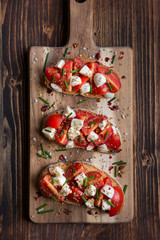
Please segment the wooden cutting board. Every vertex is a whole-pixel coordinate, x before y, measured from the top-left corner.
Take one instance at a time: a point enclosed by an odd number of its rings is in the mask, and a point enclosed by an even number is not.
[[[97,47],[93,41],[92,36],[92,1],[88,0],[83,3],[79,3],[74,0],[70,0],[70,39],[66,46],[57,48],[43,47],[31,47],[29,56],[30,66],[29,72],[30,78],[30,166],[29,184],[30,188],[29,205],[29,215],[31,220],[37,223],[63,223],[67,222],[76,223],[82,222],[87,223],[112,223],[127,222],[132,220],[134,207],[133,200],[133,151],[132,122],[132,93],[133,71],[133,57],[132,50],[127,47]],[[76,160],[88,160],[98,168],[108,172],[108,168],[113,162],[122,160],[127,162],[123,176],[117,179],[123,187],[126,183],[128,187],[125,197],[124,207],[120,214],[114,217],[109,217],[107,213],[89,215],[86,208],[56,203],[44,197],[38,197],[37,178],[41,170],[47,165],[58,161],[60,154],[65,155],[67,160],[71,161]],[[45,105],[39,98],[40,95],[51,103],[56,102],[55,107],[60,110],[64,108],[68,105],[75,108],[80,107],[95,111],[99,113],[107,115],[120,129],[122,136],[122,151],[115,155],[109,155],[73,149],[65,152],[54,152],[59,146],[53,143],[49,143],[41,136],[41,126],[43,117],[54,110],[53,108],[42,114],[41,107]],[[108,66],[113,66],[115,70],[121,78],[122,87],[117,96],[117,103],[119,103],[119,111],[113,111],[108,108],[107,100],[103,99],[99,101],[95,99],[87,99],[87,102],[80,105],[76,104],[84,97],[67,95],[54,92],[49,95],[43,83],[43,68],[47,52],[49,52],[47,67],[61,59],[67,47],[69,47],[68,53],[65,58],[69,59],[75,56],[92,57],[99,51],[101,56],[99,61]],[[45,159],[37,157],[36,154],[39,149],[42,142],[47,151],[52,153],[52,159]],[[36,208],[45,203],[49,204],[47,209],[55,209],[54,213],[49,213],[41,215],[37,213]],[[106,56],[111,59],[116,52],[115,62],[111,65],[111,60],[105,61]],[[66,208],[72,211],[68,216],[62,211]],[[124,58],[119,61],[120,52],[124,52]],[[74,42],[78,44],[77,48],[73,47]],[[114,176],[114,169],[111,169],[111,175]]]

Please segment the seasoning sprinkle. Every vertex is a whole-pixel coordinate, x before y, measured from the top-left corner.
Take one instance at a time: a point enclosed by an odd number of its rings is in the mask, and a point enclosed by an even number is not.
[[[65,80],[65,84],[68,91],[69,89],[67,82]]]
[[[90,86],[90,93],[92,93],[92,83]]]
[[[52,132],[50,130],[46,129],[44,130],[47,132]]]
[[[115,59],[116,55],[113,55],[111,63],[113,64]]]
[[[51,177],[52,185],[54,185],[54,177],[53,176]]]
[[[110,103],[117,98],[115,97],[112,98],[112,99],[107,102]]]
[[[39,97],[39,99],[46,103],[48,106],[49,104],[49,102],[41,97]]]
[[[55,152],[64,151],[68,150],[66,149],[59,149],[55,150]]]
[[[108,130],[105,135],[105,138],[104,139],[106,140],[108,134]]]
[[[79,136],[79,143],[81,143],[81,136]]]
[[[55,105],[55,102],[53,102],[53,103],[49,108],[48,106],[48,110],[51,110],[49,109]]]
[[[45,204],[41,206],[36,209],[38,211],[39,211],[49,205],[47,204]]]
[[[115,206],[111,201],[107,200],[107,203],[113,207],[114,209]]]
[[[72,211],[67,209],[63,209],[66,211],[72,213]]]
[[[87,201],[84,196],[81,196],[82,200],[86,203]]]
[[[65,51],[64,56],[65,57],[69,49],[68,46]]]
[[[62,76],[64,76],[64,73],[65,69],[63,67],[62,69]]]
[[[72,70],[70,73],[78,72],[80,69],[74,69],[76,70]]]
[[[87,184],[87,180],[88,182],[87,176],[84,181],[84,185],[86,188]]]
[[[52,157],[48,151],[46,151],[44,152],[46,153],[51,160]]]
[[[72,114],[72,111],[71,113],[65,118],[69,118]]]
[[[117,175],[118,171],[117,166],[115,166],[115,177],[117,177]]]
[[[51,197],[56,203],[57,201],[57,199],[52,196]]]
[[[123,193],[125,194],[128,187],[128,185],[125,185],[123,189]]]
[[[51,210],[41,211],[37,213],[39,214],[43,214],[47,213],[52,212],[55,210],[53,209],[49,209]]]
[[[78,104],[80,104],[86,102],[88,100],[81,100],[83,101],[79,101]]]
[[[46,56],[46,57],[44,65],[43,72],[45,72],[46,67],[49,55],[49,51]]]
[[[64,129],[62,129],[60,136],[61,137],[63,135]]]
[[[97,199],[99,199],[99,193],[97,189],[96,194]]]
[[[111,83],[107,83],[109,88],[111,91],[112,92],[113,92],[112,88],[110,84]]]
[[[92,142],[98,147],[98,146],[95,142],[95,141],[91,139]]]
[[[76,172],[73,166],[71,166],[73,172],[75,173]]]
[[[55,73],[53,76],[53,82],[52,80],[53,84],[55,80]]]

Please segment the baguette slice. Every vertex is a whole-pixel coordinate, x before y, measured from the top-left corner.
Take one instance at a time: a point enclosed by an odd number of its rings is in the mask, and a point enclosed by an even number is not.
[[[41,172],[38,179],[38,185],[43,195],[54,200],[56,199],[57,201],[77,206],[85,206],[89,208],[97,208],[102,209],[105,213],[109,213],[110,217],[111,216],[117,215],[121,210],[123,206],[124,198],[123,191],[118,181],[113,178],[105,172],[100,170],[94,166],[85,162],[78,161],[70,163],[60,163],[60,162],[52,164],[46,167]],[[61,191],[64,185],[60,187],[55,185],[56,180],[58,172],[54,170],[57,168],[57,167],[65,172],[61,175],[58,174],[59,178],[64,178],[68,179],[67,184],[69,189],[68,193]],[[78,180],[83,173],[87,177],[87,182],[83,178],[80,186],[77,179],[78,177]],[[86,190],[91,188],[95,191],[89,192]],[[109,187],[109,192],[103,190]],[[112,206],[107,202],[108,200],[113,204]],[[89,204],[91,200],[92,204]],[[87,201],[88,204],[84,203]],[[74,168],[74,172],[72,171]],[[55,179],[53,183],[53,179]]]
[[[44,82],[47,88],[53,91],[52,85],[53,81],[58,86],[59,89],[60,86],[60,91],[58,89],[56,90],[54,91],[58,91],[67,94],[76,95],[81,95],[85,97],[92,98],[105,98],[109,99],[114,97],[116,93],[120,90],[121,86],[120,78],[118,76],[114,70],[100,63],[95,60],[86,58],[75,58],[71,60],[65,60],[65,63],[72,62],[72,66],[68,72],[66,77],[64,71],[64,76],[62,72],[63,67],[61,67],[61,69],[57,67],[57,64],[54,64],[46,69],[45,72]],[[71,68],[73,70],[78,67],[76,67],[75,59],[78,59],[83,62],[83,65],[88,65],[90,69],[91,69],[93,73],[91,77],[87,78],[89,79],[84,83],[88,83],[93,86],[97,89],[96,85],[94,83],[94,77],[96,73],[101,73],[106,79],[106,83],[98,88],[98,92],[93,90],[94,93],[90,92],[84,93],[79,89],[78,91],[74,90],[76,89],[75,87],[70,85],[70,80],[71,76],[76,75],[77,76],[84,77],[83,75],[78,73],[82,67],[78,68],[80,69],[79,71],[74,73],[70,73]],[[70,88],[68,90],[65,84],[65,80]],[[53,75],[55,75],[55,79],[53,80]],[[102,92],[102,88],[105,89],[105,93],[104,90]],[[91,67],[93,63],[95,66]]]
[[[85,109],[71,109],[68,105],[64,111],[57,111],[48,115],[43,119],[42,128],[42,134],[47,140],[55,142],[67,148],[78,148],[85,149],[89,151],[101,152],[106,154],[117,153],[121,151],[120,147],[122,142],[120,133],[119,129],[112,124],[108,119],[107,116],[99,115],[94,112],[89,111]],[[77,125],[75,128],[71,127],[73,119],[78,119],[82,120],[83,126],[77,133]],[[57,125],[54,117],[58,115],[62,119]],[[106,125],[104,129],[100,129],[101,124],[104,121]],[[48,133],[48,131],[54,131],[54,134]],[[64,114],[68,111],[68,115],[67,118]],[[74,118],[72,118],[72,113],[70,116],[70,111],[72,111]]]

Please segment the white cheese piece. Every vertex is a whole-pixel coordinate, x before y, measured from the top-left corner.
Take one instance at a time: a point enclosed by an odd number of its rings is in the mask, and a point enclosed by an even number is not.
[[[113,188],[109,185],[105,185],[101,190],[101,192],[109,198],[112,198],[114,194],[114,188]]]
[[[106,126],[108,122],[107,120],[103,120],[99,125],[99,127],[101,130],[105,130],[104,129]]]
[[[74,148],[74,142],[73,141],[69,141],[66,146],[67,150],[68,149]]]
[[[117,127],[113,126],[112,125],[113,133],[113,134],[117,134]]]
[[[55,177],[54,180],[54,186],[63,186],[66,180],[66,178],[62,175],[63,176]]]
[[[87,139],[90,143],[91,140],[95,140],[98,139],[99,136],[93,131],[88,135]]]
[[[100,145],[98,148],[99,153],[100,152],[107,153],[109,151],[106,145],[107,144],[102,144],[104,145]]]
[[[66,107],[66,109],[64,110],[64,112],[63,112],[63,116],[67,117],[69,114],[71,118],[74,118],[76,115],[75,111],[68,106]],[[72,113],[72,114],[71,113]],[[71,114],[71,115],[70,114]]]
[[[110,99],[111,99],[116,95],[114,93],[108,92],[102,96],[106,97],[105,98],[109,100]]]
[[[90,84],[88,83],[84,83],[86,84],[83,84],[80,90],[81,93],[84,94],[90,92]]]
[[[49,168],[50,175],[51,174],[55,174],[57,178],[58,177],[59,177],[63,175],[64,173],[63,169],[59,167],[55,167],[53,168]]]
[[[96,73],[94,76],[94,82],[97,87],[99,87],[103,85],[106,81],[106,79],[103,74],[99,73]]]
[[[58,92],[62,92],[62,88],[57,85],[53,83],[51,83],[51,87],[54,88],[52,89]]]
[[[72,119],[71,123],[71,127],[72,127],[76,130],[81,130],[83,126],[84,120],[76,119]]]
[[[70,129],[68,131],[68,135],[69,139],[74,140],[79,134],[80,136],[80,131],[75,129],[76,128],[70,127]]]
[[[64,65],[65,63],[65,62],[62,58],[60,61],[58,61],[56,65],[54,66],[61,69]]]
[[[86,149],[86,150],[90,151],[90,150],[94,149],[94,146],[90,145],[88,145]]]
[[[84,183],[84,178],[85,180],[86,176],[84,173],[80,173],[82,174],[77,175],[74,179],[77,183],[80,188],[82,187]]]
[[[88,186],[87,186],[84,192],[84,194],[85,194],[90,197],[93,196],[95,196],[96,192],[96,187],[94,185],[90,185]]]
[[[92,76],[92,72],[88,66],[86,65],[85,64],[79,72],[81,74],[90,78]]]
[[[70,85],[75,86],[76,86],[82,83],[82,82],[80,77],[75,75],[76,76],[72,76],[70,80]]]
[[[69,185],[67,183],[61,188],[60,193],[60,195],[64,196],[68,196],[71,190],[70,189]]]
[[[47,127],[43,129],[42,132],[46,137],[53,140],[56,132],[56,129],[55,128]]]
[[[94,203],[94,199],[92,198],[93,199],[89,199],[85,204],[88,208],[95,208]]]
[[[102,200],[102,210],[105,211],[110,210],[111,209],[111,205],[109,204],[108,204],[107,200]]]

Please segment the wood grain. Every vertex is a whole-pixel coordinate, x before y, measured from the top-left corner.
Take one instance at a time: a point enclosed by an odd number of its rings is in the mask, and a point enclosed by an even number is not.
[[[134,56],[134,160],[134,165],[135,169],[134,176],[135,216],[133,222],[127,224],[105,225],[75,224],[49,224],[45,225],[41,224],[37,225],[28,221],[28,190],[27,186],[28,166],[27,144],[28,124],[28,110],[27,112],[28,88],[27,63],[28,57],[27,53],[29,48],[34,45],[59,46],[66,44],[68,35],[67,1],[49,0],[44,1],[40,0],[34,1],[28,0],[24,1],[16,0],[7,1],[1,0],[2,15],[1,19],[2,35],[2,47],[3,51],[2,56],[1,98],[3,98],[3,143],[0,147],[3,151],[1,159],[1,179],[0,183],[1,195],[0,235],[2,240],[21,239],[107,239],[127,239],[137,240],[156,239],[160,239],[160,218],[160,203],[158,199],[160,191],[159,187],[160,181],[160,164],[158,160],[160,156],[159,142],[160,138],[159,132],[159,123],[160,119],[159,106],[160,101],[158,90],[160,86],[159,80],[160,66],[159,60],[160,56],[160,39],[159,35],[160,15],[160,4],[159,0],[133,0],[129,1],[125,0],[106,0],[108,1],[96,0],[93,1],[94,9],[93,16],[94,22],[93,27],[94,39],[97,46],[129,46],[133,48]]]

